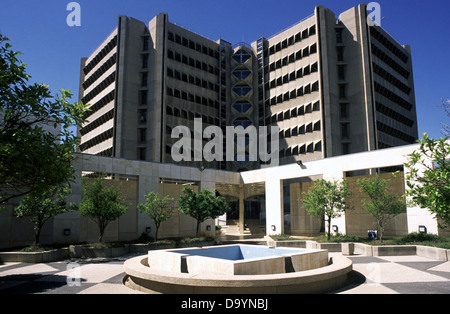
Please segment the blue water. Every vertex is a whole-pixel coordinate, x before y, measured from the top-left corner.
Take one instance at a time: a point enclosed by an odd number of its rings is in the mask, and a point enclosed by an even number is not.
[[[263,247],[244,245],[237,245],[231,246],[218,247],[203,249],[191,249],[172,251],[175,253],[185,254],[208,257],[235,261],[240,260],[259,258],[274,256],[278,256],[297,253],[304,251],[305,250],[293,250],[281,248],[273,248]]]

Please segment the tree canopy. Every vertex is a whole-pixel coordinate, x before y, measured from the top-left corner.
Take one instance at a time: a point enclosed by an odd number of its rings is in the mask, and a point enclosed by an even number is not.
[[[197,222],[196,237],[198,237],[199,233],[200,224],[209,218],[215,219],[216,218],[231,210],[224,197],[216,196],[212,191],[208,190],[203,190],[196,194],[190,187],[185,187],[182,192],[183,192],[179,199],[179,206],[181,213],[188,215],[194,218]]]
[[[71,164],[75,157],[75,148],[79,140],[70,129],[75,126],[82,126],[84,114],[88,107],[80,103],[71,103],[72,95],[70,91],[61,89],[59,95],[53,96],[48,86],[43,84],[30,83],[31,76],[26,73],[26,66],[18,58],[21,53],[13,51],[8,39],[0,34],[0,188],[0,205],[15,197],[23,196],[32,192],[43,193],[52,187],[65,185],[74,177],[74,170]]]
[[[420,145],[419,149],[408,156],[410,160],[405,164],[407,176],[406,177],[408,187],[406,194],[412,203],[422,208],[427,208],[438,218],[441,228],[450,225],[450,137],[444,138],[437,140],[432,139],[425,133],[422,140],[419,141]]]

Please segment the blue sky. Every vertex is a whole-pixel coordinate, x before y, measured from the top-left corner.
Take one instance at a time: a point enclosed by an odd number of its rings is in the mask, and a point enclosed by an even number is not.
[[[231,0],[222,1],[214,0],[77,0],[81,7],[81,27],[69,27],[65,21],[70,12],[65,9],[70,0],[0,0],[0,32],[11,39],[13,49],[23,52],[22,61],[29,65],[27,69],[33,81],[48,84],[55,93],[61,88],[71,90],[74,94],[74,99],[78,99],[80,59],[89,56],[116,26],[119,15],[126,15],[147,22],[160,12],[168,12],[170,21],[214,40],[221,38],[234,44],[241,41],[250,43],[262,36],[268,37],[292,25],[313,13],[315,5],[323,5],[338,14],[363,2],[350,0],[325,0],[321,1],[303,0]],[[394,0],[378,0],[383,18],[381,26],[402,44],[408,44],[412,46],[416,98],[419,126],[419,134],[426,132],[435,138],[442,137],[440,122],[450,123],[443,110],[439,107],[442,103],[441,99],[450,99],[450,24],[448,16],[450,12],[450,1],[444,0],[416,1]]]

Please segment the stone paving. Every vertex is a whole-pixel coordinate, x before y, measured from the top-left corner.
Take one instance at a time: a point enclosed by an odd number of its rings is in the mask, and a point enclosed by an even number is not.
[[[124,277],[123,264],[125,260],[136,255],[127,255],[119,258],[105,259],[70,260],[44,264],[27,264],[17,263],[0,265],[0,294],[138,294],[139,292],[130,289],[123,285],[122,281]],[[349,257],[353,262],[353,271],[349,276],[349,284],[341,290],[332,292],[334,294],[450,294],[450,263],[417,256],[372,257],[359,255]],[[341,253],[330,253],[331,257]]]

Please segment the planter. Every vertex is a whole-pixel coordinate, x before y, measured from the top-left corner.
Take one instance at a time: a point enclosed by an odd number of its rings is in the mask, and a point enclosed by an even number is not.
[[[404,256],[417,255],[417,253],[416,246],[410,245],[407,245],[403,246],[373,246],[373,256]]]
[[[121,256],[127,254],[129,251],[129,245],[124,245],[123,247],[111,248],[106,247],[104,248],[100,248],[90,247],[82,245],[71,245],[69,248],[71,258],[112,258]]]
[[[62,260],[69,258],[69,248],[64,248],[62,249],[58,249],[40,252],[8,252],[0,253],[0,262],[5,263],[9,262],[30,263],[47,263]]]
[[[354,255],[355,245],[354,243],[342,243],[341,246],[342,254],[345,256],[349,256]]]
[[[307,246],[307,245],[305,240],[295,240],[289,241],[291,240],[287,240],[285,241],[268,241],[268,246],[273,247],[289,247],[302,248],[306,248]]]

